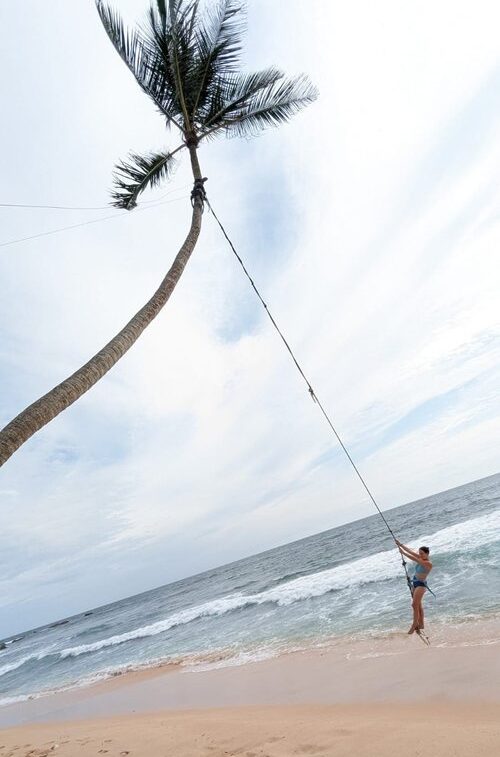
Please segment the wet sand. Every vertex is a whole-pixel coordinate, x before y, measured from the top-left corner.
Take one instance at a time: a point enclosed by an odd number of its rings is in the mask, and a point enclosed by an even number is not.
[[[463,629],[449,640],[428,648],[419,639],[401,634],[380,640],[333,645],[328,648],[284,655],[278,658],[237,667],[192,672],[173,666],[131,673],[86,688],[47,696],[0,709],[0,757],[41,757],[45,755],[138,755],[142,757],[243,755],[253,757],[301,754],[332,755],[424,755],[431,750],[434,757],[476,755],[487,757],[500,756],[500,650],[498,625],[483,626],[480,638],[472,627]]]

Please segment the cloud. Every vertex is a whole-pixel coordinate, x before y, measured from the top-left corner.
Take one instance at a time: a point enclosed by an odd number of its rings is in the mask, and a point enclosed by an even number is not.
[[[312,383],[384,508],[494,472],[500,419],[498,395],[500,328],[497,307],[499,227],[497,174],[499,169],[496,6],[459,4],[417,9],[397,3],[305,4],[290,0],[286,19],[277,4],[258,2],[250,8],[247,64],[256,67],[276,62],[292,72],[306,70],[320,87],[322,99],[289,126],[251,142],[226,141],[206,147],[200,156],[211,200]],[[4,633],[88,608],[370,513],[371,506],[207,211],[201,240],[171,301],[126,357],[88,394],[27,443],[2,470],[1,495],[4,526],[0,539]],[[114,334],[156,289],[183,238],[189,219],[189,171],[179,167],[171,204],[2,250],[0,264],[4,295],[0,300],[1,417],[6,420],[84,361]],[[30,15],[26,32],[34,47],[17,72],[6,98],[16,103],[28,84],[38,92],[9,111],[4,126],[7,144],[3,195],[17,201],[106,203],[112,164],[129,151],[164,145],[163,127],[98,28],[93,9],[61,5],[56,12]],[[4,214],[6,239],[61,226],[61,214],[16,213]],[[72,86],[74,73],[58,63],[68,54],[65,27],[82,28],[81,39],[70,52],[78,70],[78,87]],[[13,31],[5,56],[16,56],[21,17],[14,7],[8,12]],[[36,151],[26,163],[21,146],[31,143],[33,123],[38,123]],[[130,0],[125,9],[132,15],[143,4]],[[83,219],[77,212],[63,217],[69,224]]]

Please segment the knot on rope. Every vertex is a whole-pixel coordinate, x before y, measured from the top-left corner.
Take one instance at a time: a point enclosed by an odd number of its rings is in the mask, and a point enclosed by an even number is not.
[[[199,138],[193,133],[189,133],[186,137],[184,141],[187,147],[198,147],[199,142]]]
[[[207,198],[205,189],[203,184],[207,181],[207,177],[199,179],[195,179],[192,192],[191,193],[191,203],[193,208],[197,200],[200,200],[203,205]]]

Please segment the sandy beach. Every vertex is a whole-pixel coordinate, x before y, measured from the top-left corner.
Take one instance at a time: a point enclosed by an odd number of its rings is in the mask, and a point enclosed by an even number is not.
[[[452,630],[450,647],[438,639],[435,647],[426,648],[416,637],[406,637],[402,634],[380,640],[337,644],[328,648],[297,653],[238,667],[191,672],[171,666],[129,673],[86,688],[55,694],[3,708],[0,712],[0,757],[42,757],[56,752],[62,756],[95,754],[187,757],[235,755],[279,757],[293,754],[332,755],[425,755],[430,748],[436,757],[489,756],[500,755],[500,662],[497,620]]]
[[[431,752],[437,757],[493,756],[499,753],[499,709],[495,706],[391,705],[321,705],[254,707],[153,714],[40,726],[29,726],[2,732],[0,751],[2,757],[22,755],[33,757],[47,757],[55,753],[64,757],[105,754],[147,757],[194,757],[240,755],[247,757],[287,757],[292,754],[344,757],[362,757],[407,755],[413,757]]]

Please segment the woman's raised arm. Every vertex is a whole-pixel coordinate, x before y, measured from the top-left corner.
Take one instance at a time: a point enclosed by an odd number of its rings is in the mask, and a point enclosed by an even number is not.
[[[418,561],[422,561],[420,555],[403,544],[398,540],[396,539],[395,541],[399,548],[406,556]]]

